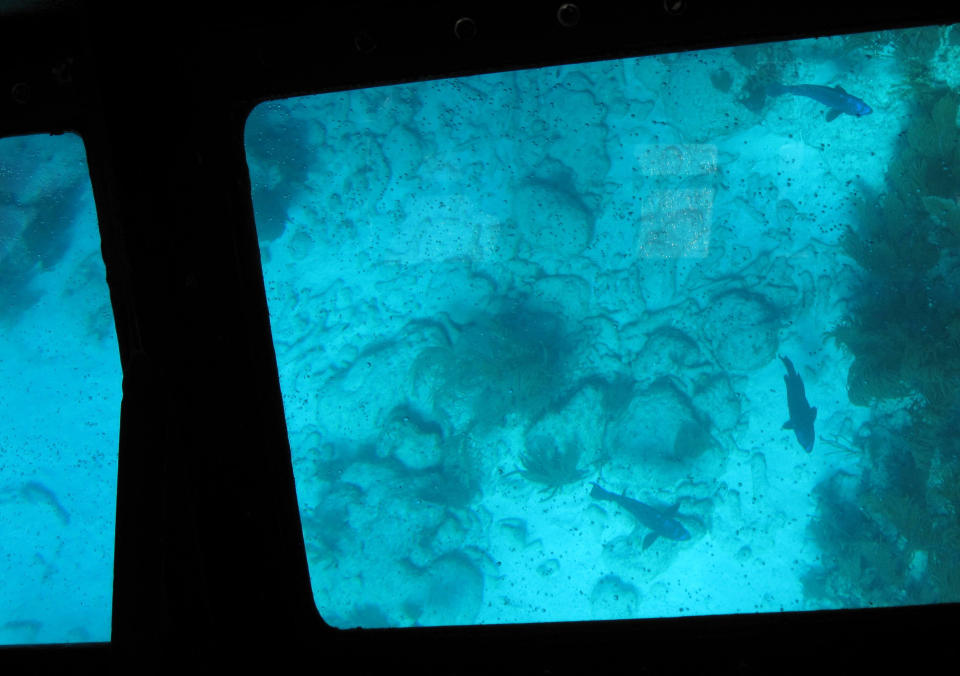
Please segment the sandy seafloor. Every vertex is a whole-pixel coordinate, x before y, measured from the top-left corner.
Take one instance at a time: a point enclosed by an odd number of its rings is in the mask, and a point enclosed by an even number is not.
[[[846,227],[857,227],[854,200],[863,186],[878,190],[907,110],[902,63],[888,36],[852,44],[839,38],[559,67],[326,95],[264,105],[252,114],[247,140],[254,186],[280,191],[283,177],[283,143],[290,142],[310,159],[304,188],[293,189],[282,235],[260,245],[315,596],[322,615],[336,626],[497,623],[814,609],[803,593],[799,577],[818,565],[819,549],[806,530],[816,511],[815,486],[838,472],[859,474],[852,442],[871,410],[849,403],[845,383],[851,359],[827,334],[844,318],[858,272],[839,244]],[[825,121],[825,106],[801,95],[770,98],[756,111],[741,102],[750,77],[765,68],[787,82],[838,85],[872,105],[871,115]],[[682,542],[660,539],[643,551],[644,529],[619,507],[589,497],[591,480],[662,509],[679,502],[678,518],[693,536]],[[818,411],[815,448],[807,455],[784,424],[787,408],[780,353],[793,360]],[[533,444],[580,452],[572,479],[552,492],[518,472]],[[297,136],[258,148],[257,128],[282,122]],[[937,73],[947,82],[956,78],[957,50],[943,41]]]

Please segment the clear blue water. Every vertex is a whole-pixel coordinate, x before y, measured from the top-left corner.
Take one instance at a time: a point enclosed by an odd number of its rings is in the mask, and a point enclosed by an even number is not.
[[[0,291],[4,300],[0,313],[0,406],[3,412],[0,450],[0,644],[106,641],[110,638],[121,376],[117,343],[84,147],[78,135],[0,138]]]
[[[507,623],[898,605],[960,600],[960,451],[954,415],[960,402],[960,197],[957,119],[960,28],[927,28],[537,69],[304,97],[260,105],[247,120],[246,142],[267,292],[315,600],[324,619],[338,627]]]

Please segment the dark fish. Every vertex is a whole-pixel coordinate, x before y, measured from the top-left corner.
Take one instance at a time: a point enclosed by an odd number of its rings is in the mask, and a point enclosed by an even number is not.
[[[783,424],[782,429],[793,429],[799,443],[808,453],[812,451],[815,437],[814,424],[817,413],[816,407],[810,407],[805,396],[805,389],[801,378],[796,371],[791,361],[786,356],[780,356],[787,370],[784,380],[786,385],[789,416],[789,420]]]
[[[646,549],[660,536],[673,540],[681,541],[690,539],[690,534],[681,523],[672,517],[676,514],[679,504],[666,511],[662,512],[634,499],[612,493],[602,488],[597,484],[592,482],[593,487],[590,494],[595,500],[606,500],[614,502],[626,510],[639,522],[652,531],[644,537],[642,548]]]
[[[797,85],[772,84],[767,87],[767,95],[776,96],[784,94],[793,94],[807,97],[826,105],[829,109],[826,115],[826,121],[831,121],[841,114],[846,114],[860,117],[871,113],[872,109],[866,102],[849,94],[841,86],[831,87],[807,84]]]

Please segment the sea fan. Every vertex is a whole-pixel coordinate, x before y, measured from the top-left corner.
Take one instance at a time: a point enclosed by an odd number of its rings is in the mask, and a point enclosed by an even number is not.
[[[577,468],[582,450],[576,443],[568,443],[562,451],[552,438],[541,436],[531,438],[527,445],[527,451],[522,454],[520,459],[523,469],[517,471],[530,481],[544,485],[542,492],[550,492],[543,500],[553,497],[562,486],[581,480],[589,471]]]

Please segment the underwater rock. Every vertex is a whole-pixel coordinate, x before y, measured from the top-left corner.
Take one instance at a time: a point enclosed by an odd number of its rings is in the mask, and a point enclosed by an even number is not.
[[[681,375],[688,369],[704,361],[695,341],[684,332],[671,326],[662,326],[648,334],[646,341],[631,366],[635,378],[640,382],[666,375]]]
[[[394,457],[409,469],[422,470],[439,464],[443,457],[444,434],[439,425],[433,421],[436,430],[432,430],[424,424],[424,418],[411,409],[406,410],[398,406],[382,430],[378,443],[383,453]]]
[[[345,617],[330,623],[342,629],[363,628],[368,629],[389,627],[394,625],[389,619],[386,614],[380,606],[369,603],[356,605]]]
[[[526,520],[516,517],[508,517],[497,522],[498,529],[497,536],[510,543],[513,547],[512,551],[517,548],[522,548],[526,546],[528,538],[528,530]]]
[[[644,260],[634,266],[636,278],[636,285],[643,303],[648,311],[660,310],[675,304],[677,300],[677,261],[667,258],[654,258]]]
[[[601,271],[597,273],[593,289],[594,304],[597,310],[623,324],[633,321],[646,310],[644,295],[644,281],[634,265],[634,268],[612,271]],[[631,299],[631,304],[625,304],[623,299]]]
[[[547,183],[531,182],[520,186],[516,191],[514,201],[514,216],[520,230],[541,255],[561,258],[578,255],[589,246],[593,232],[593,217],[579,198],[570,192]]]
[[[417,356],[410,378],[417,403],[435,419],[444,421],[457,433],[479,426],[485,429],[501,426],[508,415],[535,417],[541,414],[560,390],[564,376],[564,361],[573,350],[572,342],[565,333],[562,319],[554,315],[518,305],[497,314],[481,316],[462,328],[452,345],[425,350]]]
[[[763,367],[776,356],[778,344],[778,324],[775,309],[764,296],[742,290],[732,290],[713,297],[703,313],[702,330],[703,340],[709,345],[719,365],[727,371],[749,372]]]
[[[383,139],[383,153],[390,168],[393,179],[391,183],[396,185],[409,184],[404,188],[413,189],[420,187],[421,181],[418,172],[424,157],[424,141],[421,136],[405,125],[396,124],[388,131]]]
[[[30,221],[30,214],[28,210],[15,205],[0,204],[0,291],[3,295],[4,301],[3,315],[13,317],[33,304],[41,296],[38,291],[31,289],[30,282],[41,269],[24,236],[26,226]]]
[[[729,378],[724,374],[706,374],[695,380],[692,401],[697,408],[709,417],[714,427],[725,432],[731,432],[739,422],[742,410],[740,393],[734,390]]]
[[[594,619],[620,619],[635,617],[640,596],[639,592],[635,586],[626,582],[616,575],[610,574],[600,579],[595,585],[590,595],[591,609],[591,614]]]
[[[390,341],[369,346],[359,353],[347,367],[335,373],[316,392],[316,411],[314,419],[323,431],[335,439],[348,439],[358,443],[372,443],[377,439],[383,424],[396,404],[398,396],[403,397],[410,390],[406,377],[410,369],[414,354],[408,346]]]
[[[411,284],[430,279],[444,279],[444,271],[434,266],[460,267],[467,270],[472,262],[483,261],[495,262],[511,258],[515,251],[516,239],[511,227],[501,221],[498,216],[487,211],[475,198],[465,195],[446,196],[418,193],[407,199],[397,210],[404,209],[410,211],[394,230],[384,234],[382,239],[378,236],[374,246],[384,248],[384,256],[402,261],[410,265],[427,264],[422,269],[408,268]]]
[[[288,242],[288,246],[291,259],[298,261],[302,261],[308,257],[315,245],[315,241],[309,232],[301,228],[291,235]]]
[[[752,270],[746,275],[749,280],[749,286],[762,291],[765,300],[775,307],[794,307],[803,302],[804,290],[798,282],[798,271],[787,256],[769,257],[765,255],[760,255],[755,260],[757,270]],[[823,292],[827,290],[817,287],[817,292]],[[800,226],[805,228],[810,226]]]
[[[618,464],[641,467],[646,474],[659,473],[658,481],[673,483],[690,474],[706,474],[718,471],[723,459],[712,437],[708,419],[696,409],[689,398],[670,379],[662,378],[648,388],[636,393],[623,413],[608,425],[604,439],[604,447],[607,455]]]
[[[356,497],[357,501],[365,505],[373,505],[382,499],[387,499],[393,488],[397,483],[397,473],[396,469],[369,457],[351,463],[340,472],[339,480],[360,490],[361,494]]]
[[[729,92],[733,83],[733,79],[729,72],[722,68],[712,71],[710,74],[710,80],[715,89],[724,93]]]
[[[584,278],[574,275],[553,275],[540,278],[534,283],[533,296],[538,299],[538,303],[554,314],[578,319],[590,313],[591,291],[590,285]]]
[[[474,622],[483,601],[484,580],[481,572],[468,556],[460,552],[453,552],[440,557],[425,570],[428,581],[425,601],[419,623],[426,626],[449,625],[466,625]]]
[[[455,261],[446,261],[430,265],[430,277],[424,295],[416,301],[425,316],[445,314],[452,321],[458,323],[469,322],[480,312],[489,307],[496,292],[495,283],[491,278],[476,274],[461,262]]]
[[[623,351],[621,338],[618,325],[610,317],[597,315],[579,321],[580,335],[584,337],[574,357],[574,363],[571,367],[571,372],[592,374],[607,373],[619,373],[623,367]],[[957,320],[958,334],[960,336],[960,319]]]
[[[479,473],[475,467],[476,461],[465,449],[466,443],[462,441],[452,441],[445,444],[443,464],[439,469],[432,469],[420,475],[410,482],[418,499],[437,505],[459,509],[466,508],[476,496],[479,491]]]
[[[465,544],[470,533],[470,525],[453,514],[443,519],[436,527],[425,530],[420,530],[425,540],[429,537],[429,546],[423,548],[423,552],[418,552],[419,555],[427,555],[432,552],[431,559],[435,558],[437,552],[446,552],[458,550]]]
[[[610,165],[607,143],[609,131],[606,124],[607,112],[606,100],[602,104],[597,95],[597,83],[583,71],[565,72],[557,83],[545,86],[539,77],[533,76],[527,84],[540,90],[540,95],[533,97],[523,96],[521,105],[528,106],[527,114],[531,117],[524,126],[540,130],[532,142],[520,142],[516,144],[521,163],[542,170],[544,163],[561,160],[580,185],[607,175]],[[616,90],[618,86],[610,82],[610,90]],[[517,133],[514,127],[510,134]]]
[[[720,482],[713,495],[714,509],[713,516],[715,523],[739,524],[743,518],[743,512],[742,499],[739,491],[732,488],[724,482]]]

